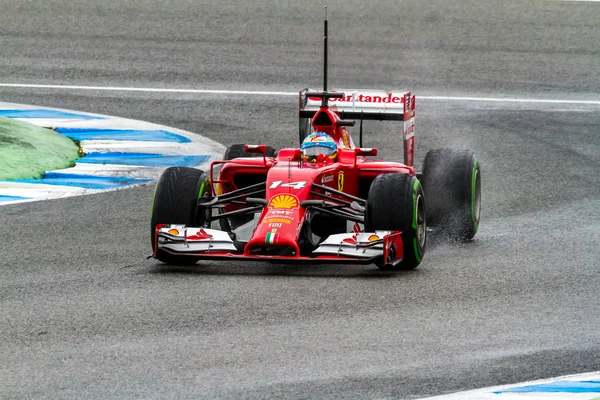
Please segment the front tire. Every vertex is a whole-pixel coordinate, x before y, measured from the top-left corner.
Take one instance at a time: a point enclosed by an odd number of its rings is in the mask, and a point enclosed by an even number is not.
[[[481,173],[478,161],[471,150],[445,149],[437,149],[428,152],[424,161],[422,179],[424,190],[427,195],[427,215],[430,225],[445,233],[454,240],[471,240],[477,232],[480,222],[481,200]]]
[[[425,252],[427,235],[425,203],[423,189],[418,179],[414,175],[395,173],[378,175],[373,181],[369,191],[365,222],[365,231],[370,232],[377,230],[387,230],[400,231],[403,243],[403,260],[399,265],[395,266],[382,262],[376,265],[382,269],[397,270],[413,270],[420,264]]]
[[[210,208],[203,209],[198,207],[198,199],[204,197],[210,197],[212,193],[211,183],[207,174],[200,170],[187,167],[170,167],[163,172],[156,185],[153,200],[151,219],[151,239],[153,253],[156,246],[155,239],[156,225],[161,224],[183,224],[187,226],[202,226],[210,224]],[[155,255],[158,260],[168,264],[175,264],[186,265],[195,264],[196,260],[187,256],[179,256],[160,251]]]

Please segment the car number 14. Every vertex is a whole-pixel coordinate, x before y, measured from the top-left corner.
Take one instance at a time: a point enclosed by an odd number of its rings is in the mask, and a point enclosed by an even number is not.
[[[283,181],[273,181],[269,187],[269,189],[274,189],[279,187],[283,188],[288,187],[299,190],[305,187],[307,182],[305,181],[291,182],[287,183],[283,183]]]

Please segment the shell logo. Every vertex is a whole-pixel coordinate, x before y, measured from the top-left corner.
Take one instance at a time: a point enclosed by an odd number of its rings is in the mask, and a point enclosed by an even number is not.
[[[370,235],[368,238],[369,242],[371,242],[376,241],[380,239],[379,236],[375,235]]]
[[[270,207],[282,209],[290,209],[298,207],[298,200],[295,196],[288,194],[280,194],[271,198],[269,205]]]

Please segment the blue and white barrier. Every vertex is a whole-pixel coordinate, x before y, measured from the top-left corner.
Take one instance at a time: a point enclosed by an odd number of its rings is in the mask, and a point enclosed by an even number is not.
[[[20,180],[0,181],[0,205],[29,201],[43,200],[110,190],[141,184],[156,179],[164,168],[171,166],[189,166],[207,169],[211,161],[222,157],[225,148],[220,144],[204,137],[188,132],[147,122],[90,113],[0,102],[0,116],[18,119],[39,126],[53,129],[57,132],[80,142],[82,148],[86,155],[76,161],[76,165],[71,168],[46,172],[41,180]]]
[[[423,400],[524,400],[528,399],[535,400],[600,400],[600,371],[589,373],[565,376],[549,379],[540,380],[487,388],[432,397]]]

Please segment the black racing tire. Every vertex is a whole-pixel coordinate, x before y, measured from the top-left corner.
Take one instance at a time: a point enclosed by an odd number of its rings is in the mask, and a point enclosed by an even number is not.
[[[365,231],[370,232],[377,230],[391,230],[402,231],[404,253],[402,262],[396,266],[386,264],[384,260],[376,265],[380,268],[391,270],[413,270],[420,264],[425,252],[427,237],[426,214],[424,194],[420,181],[414,175],[395,173],[378,175],[371,184],[368,197],[365,219]]]
[[[236,216],[218,220],[222,231],[230,232],[232,229],[242,225],[252,220],[252,215],[243,215],[241,216]],[[245,144],[235,144],[228,147],[225,152],[223,159],[226,160],[231,160],[236,158],[251,157],[256,157],[257,153],[249,153],[244,150]],[[268,146],[267,147],[266,157],[275,157],[277,154],[277,150],[272,147]]]
[[[155,232],[157,224],[184,224],[188,226],[205,226],[210,223],[210,207],[203,210],[197,207],[199,198],[212,196],[212,189],[208,175],[201,170],[187,167],[170,167],[163,172],[156,184],[152,205],[151,222],[151,240],[153,253],[156,249]],[[178,256],[163,252],[158,252],[155,257],[164,263],[171,264],[188,265],[196,263],[196,259],[186,256]]]
[[[444,149],[430,150],[425,157],[422,175],[422,182],[427,201],[427,218],[431,227],[447,235],[450,239],[464,241],[472,240],[476,233],[480,223],[481,201],[481,172],[479,163],[474,154],[471,150],[454,149]]]
[[[235,158],[246,157],[255,157],[259,156],[255,153],[249,153],[244,150],[245,144],[235,144],[228,147],[225,152],[223,160],[231,160]],[[267,150],[266,155],[268,157],[276,157],[277,151],[273,147],[267,146]]]

